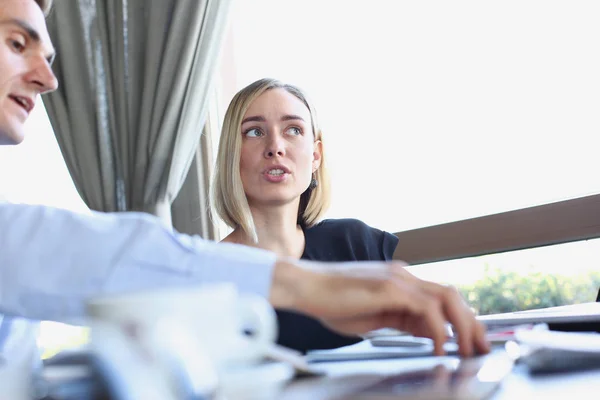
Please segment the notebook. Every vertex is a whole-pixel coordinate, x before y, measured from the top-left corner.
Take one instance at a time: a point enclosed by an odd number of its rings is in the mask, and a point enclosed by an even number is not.
[[[550,324],[572,324],[589,323],[600,326],[600,302],[591,302],[572,305],[562,306],[533,310],[522,311],[507,313],[479,316],[478,320],[484,323],[488,328],[498,326],[508,325],[531,324],[545,323]]]
[[[415,347],[412,346],[408,347],[403,346],[399,347],[392,346],[388,347],[374,346],[370,340],[364,340],[358,343],[331,350],[315,350],[307,352],[305,359],[309,362],[334,361],[363,360],[398,358],[421,357],[434,356],[434,350],[433,345],[427,345]],[[447,342],[444,347],[448,355],[458,355],[458,344],[451,342]]]

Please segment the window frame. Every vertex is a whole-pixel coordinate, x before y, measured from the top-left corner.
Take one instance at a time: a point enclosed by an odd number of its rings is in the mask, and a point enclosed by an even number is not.
[[[394,233],[400,240],[392,259],[405,261],[412,265],[415,265],[532,248],[598,238],[600,237],[600,193],[587,196],[463,220]]]

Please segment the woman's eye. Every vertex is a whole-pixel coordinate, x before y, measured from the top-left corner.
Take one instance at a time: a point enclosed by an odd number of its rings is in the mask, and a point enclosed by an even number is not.
[[[253,129],[250,129],[245,132],[245,136],[250,137],[258,137],[262,136],[262,132],[260,132],[260,130],[256,128],[251,128]]]
[[[301,135],[302,133],[301,129],[296,127],[292,127],[288,129],[288,132],[289,134],[297,136],[297,135]]]

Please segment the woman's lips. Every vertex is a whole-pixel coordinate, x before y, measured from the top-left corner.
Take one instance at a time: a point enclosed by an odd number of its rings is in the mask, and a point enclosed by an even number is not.
[[[269,182],[273,183],[277,183],[285,181],[289,175],[290,174],[281,170],[270,170],[263,173],[263,177]]]

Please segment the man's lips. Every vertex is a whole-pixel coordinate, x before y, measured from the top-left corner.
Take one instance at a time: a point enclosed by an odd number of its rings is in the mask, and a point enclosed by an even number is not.
[[[33,99],[29,97],[25,96],[10,94],[9,97],[12,100],[25,110],[28,114],[33,110],[35,103]]]

